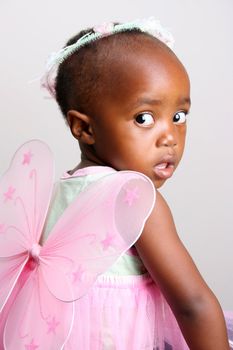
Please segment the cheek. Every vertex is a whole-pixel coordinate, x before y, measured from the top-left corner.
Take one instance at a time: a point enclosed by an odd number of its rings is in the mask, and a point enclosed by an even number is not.
[[[184,144],[185,142],[186,136],[186,132],[187,128],[185,123],[184,125],[181,126],[180,124],[180,127],[178,129],[178,136],[179,140],[178,140],[180,144]]]
[[[121,161],[125,153],[124,144],[123,140],[119,137],[117,133],[113,133],[110,129],[104,128],[104,130],[99,130],[96,134],[95,142],[93,145],[93,149],[95,153],[95,155],[101,159],[102,161],[115,168],[118,168]]]
[[[187,129],[186,125],[185,125],[182,135],[183,145],[185,145],[186,137]]]
[[[180,158],[182,157],[185,145],[186,137],[186,126],[183,126],[185,127],[181,129],[179,133],[179,141],[178,139]]]

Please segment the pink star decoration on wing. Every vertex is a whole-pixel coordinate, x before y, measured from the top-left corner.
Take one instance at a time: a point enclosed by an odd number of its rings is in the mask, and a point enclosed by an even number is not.
[[[13,195],[15,191],[15,188],[11,187],[13,186],[10,186],[7,191],[7,192],[4,193],[4,198],[5,196],[4,202],[8,202],[6,201],[11,200],[13,199]]]
[[[39,346],[34,343],[34,339],[32,339],[30,343],[31,344],[25,344],[25,349],[28,350],[36,350]]]
[[[31,159],[33,155],[30,151],[29,151],[22,156],[24,157],[22,163],[24,166],[25,164],[29,165],[31,161]]]
[[[113,245],[113,241],[115,237],[115,236],[108,233],[109,234],[107,234],[105,239],[101,241],[102,247],[103,245],[103,250],[105,250],[109,248],[109,247]]]
[[[124,202],[126,202],[129,206],[133,206],[132,205],[135,201],[135,200],[139,198],[138,189],[138,187],[133,188],[135,189],[126,189],[126,193],[124,198]]]
[[[48,321],[47,320],[48,329],[47,334],[51,333],[52,332],[55,336],[56,332],[56,329],[60,323],[58,320],[57,322],[54,316],[53,316],[52,320]]]
[[[73,283],[80,282],[82,278],[82,274],[83,274],[85,270],[81,268],[83,267],[80,265],[79,265],[78,269],[74,272],[72,273],[73,277]]]

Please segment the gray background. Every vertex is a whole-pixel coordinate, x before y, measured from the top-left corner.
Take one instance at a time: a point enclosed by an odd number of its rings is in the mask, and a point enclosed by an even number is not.
[[[0,70],[0,174],[6,169],[11,155],[20,144],[32,138],[39,138],[47,142],[55,154],[56,162],[56,176],[75,165],[79,159],[79,151],[78,146],[66,127],[54,101],[44,97],[45,93],[40,90],[38,81],[30,84],[29,81],[43,73],[44,64],[48,54],[61,48],[68,38],[84,27],[108,21],[125,21],[152,16],[159,18],[163,25],[169,27],[176,39],[175,51],[188,70],[192,85],[192,108],[188,122],[188,134],[186,151],[182,162],[171,181],[166,184],[162,190],[170,204],[181,237],[208,283],[217,295],[224,308],[233,310],[233,237],[233,168],[232,164],[233,100],[232,96],[233,60],[233,0],[227,0],[163,0],[132,0],[64,1],[0,0],[1,65]]]

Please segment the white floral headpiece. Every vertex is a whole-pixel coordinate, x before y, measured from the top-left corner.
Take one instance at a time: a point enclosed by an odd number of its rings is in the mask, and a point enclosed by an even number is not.
[[[136,29],[142,32],[147,33],[157,38],[167,45],[168,47],[172,48],[174,44],[174,40],[172,34],[166,29],[161,26],[160,22],[152,17],[147,19],[137,20],[121,24],[107,23],[94,27],[92,31],[86,34],[77,40],[74,44],[67,46],[55,53],[52,53],[49,57],[46,66],[46,70],[44,75],[41,80],[41,85],[49,91],[51,95],[55,98],[55,80],[57,72],[59,65],[63,62],[75,52],[81,48],[103,37],[109,36],[117,33],[135,30]]]

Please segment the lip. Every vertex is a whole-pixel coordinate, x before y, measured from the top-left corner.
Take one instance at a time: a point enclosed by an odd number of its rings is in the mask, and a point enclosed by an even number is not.
[[[160,179],[166,179],[170,178],[173,174],[175,170],[175,165],[177,161],[175,155],[165,155],[165,156],[161,158],[157,164],[153,167],[153,170],[156,176]]]

